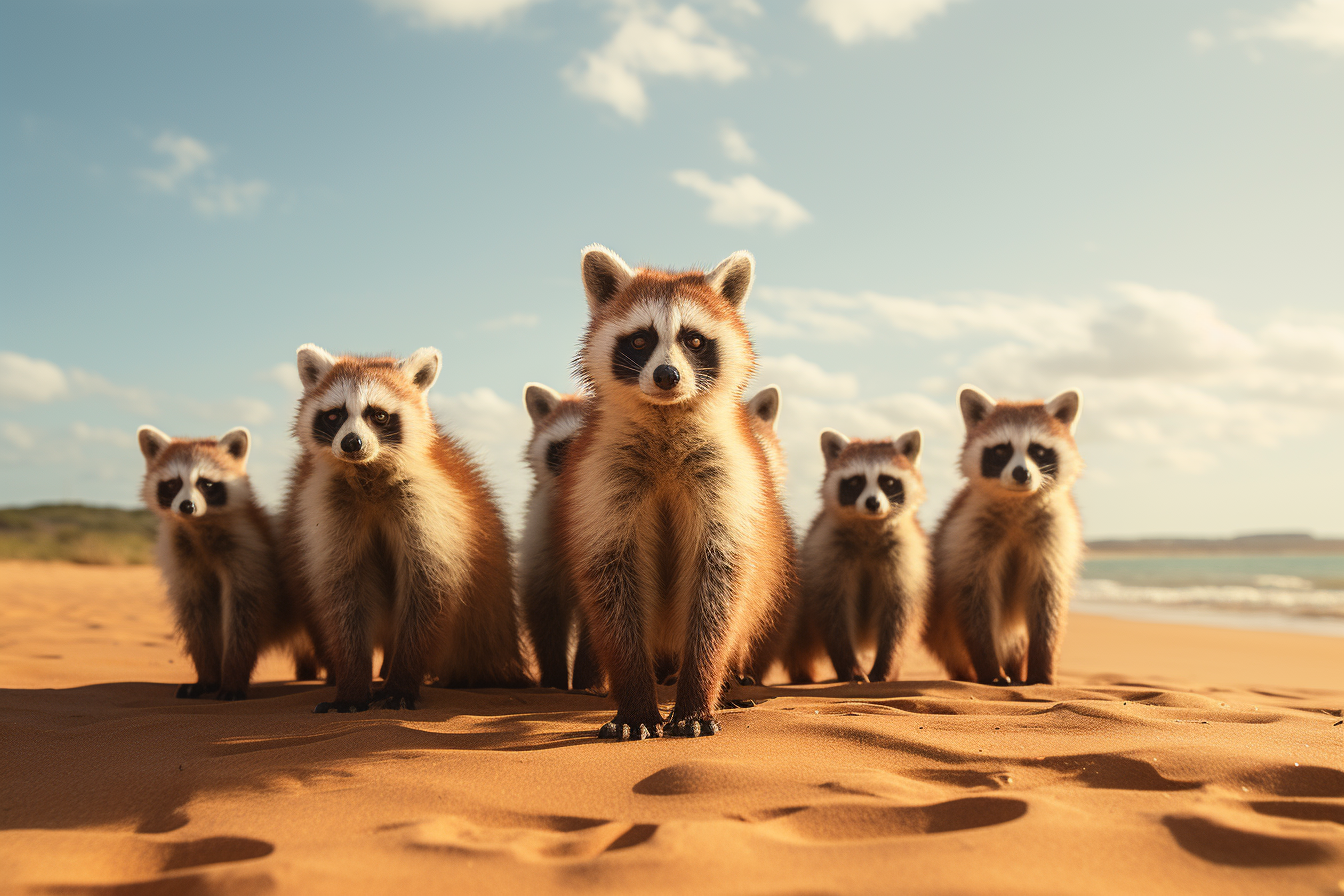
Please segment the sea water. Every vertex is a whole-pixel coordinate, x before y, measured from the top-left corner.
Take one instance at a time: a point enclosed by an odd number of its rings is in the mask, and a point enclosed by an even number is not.
[[[1087,559],[1075,592],[1073,608],[1081,612],[1147,620],[1325,634],[1344,636],[1344,555],[1210,555],[1196,556],[1148,555],[1118,556],[1114,554]]]

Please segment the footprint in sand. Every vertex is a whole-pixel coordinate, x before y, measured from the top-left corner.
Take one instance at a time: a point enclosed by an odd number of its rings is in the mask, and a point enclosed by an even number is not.
[[[1344,805],[1304,801],[1258,801],[1249,804],[1254,811],[1263,815],[1305,821],[1314,821],[1331,822],[1344,827]]]
[[[520,816],[505,819],[503,824],[489,825],[460,816],[439,816],[427,820],[396,826],[409,846],[416,849],[482,855],[497,855],[516,860],[536,862],[591,859],[602,853],[628,849],[645,843],[655,835],[659,826],[564,816]]]
[[[1168,815],[1161,820],[1180,847],[1200,858],[1215,864],[1238,867],[1276,867],[1315,864],[1332,860],[1334,852],[1324,844],[1308,839],[1286,837],[1240,829],[1221,822],[1198,816],[1184,816]]]
[[[962,831],[1008,823],[1024,816],[1029,808],[1023,800],[994,797],[970,797],[924,806],[884,806],[861,803],[839,803],[805,808],[782,816],[769,823],[797,837],[811,841],[841,841],[885,838]]]

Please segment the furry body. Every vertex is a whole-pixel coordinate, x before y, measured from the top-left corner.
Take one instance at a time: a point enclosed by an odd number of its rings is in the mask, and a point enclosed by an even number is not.
[[[219,439],[173,439],[151,426],[140,427],[138,438],[147,466],[141,497],[160,516],[157,556],[174,612],[175,622],[197,671],[197,682],[180,687],[178,697],[197,697],[216,692],[220,700],[244,699],[260,651],[273,646],[287,646],[295,653],[297,679],[311,679],[316,675],[311,648],[294,607],[282,589],[270,518],[253,497],[245,466],[251,443],[247,429],[238,428]]]
[[[795,626],[784,663],[794,684],[813,681],[813,664],[820,655],[828,655],[840,681],[880,681],[897,678],[908,637],[919,632],[930,585],[929,544],[915,514],[925,495],[918,467],[922,438],[917,429],[893,441],[851,441],[831,429],[822,433],[822,451],[827,463],[822,488],[822,507],[811,526],[799,554],[799,581]],[[876,647],[872,668],[865,673],[857,659],[858,648]]]
[[[748,666],[792,584],[792,539],[764,452],[741,395],[754,367],[754,356],[739,310],[750,288],[753,262],[745,252],[730,257],[708,274],[633,270],[603,247],[588,247],[581,264],[592,316],[577,363],[593,398],[560,475],[559,519],[564,554],[618,713],[598,734],[621,739],[660,735],[665,725],[655,697],[655,662],[664,657],[677,665],[677,701],[667,725],[670,734],[710,735],[719,729],[713,715],[728,670]]]
[[[534,382],[524,389],[524,402],[535,427],[524,457],[534,473],[534,484],[526,509],[524,532],[520,546],[519,589],[524,621],[537,659],[541,687],[570,688],[570,648],[577,628],[577,643],[574,649],[573,684],[574,689],[600,688],[602,677],[585,628],[580,622],[577,592],[562,559],[556,538],[557,479],[569,447],[582,424],[586,401],[581,395],[564,395]]]
[[[1077,391],[1064,392],[1047,402],[997,402],[973,387],[963,387],[959,399],[967,430],[960,466],[968,481],[946,510],[934,536],[934,593],[924,637],[925,643],[954,679],[987,683],[1049,683],[1054,681],[1055,660],[1083,547],[1080,519],[1070,489],[1083,467],[1073,436],[1082,400]]]
[[[286,558],[321,631],[320,648],[337,688],[334,702],[321,704],[317,711],[366,709],[375,700],[387,708],[413,708],[426,675],[446,686],[482,687],[526,684],[527,678],[520,652],[512,595],[512,569],[507,536],[493,497],[474,461],[455,441],[440,432],[424,396],[437,378],[442,357],[433,349],[422,349],[405,360],[332,355],[308,344],[297,352],[303,392],[293,430],[303,448],[292,475],[286,515]],[[371,690],[372,651],[380,643],[385,653],[383,688],[375,695]]]

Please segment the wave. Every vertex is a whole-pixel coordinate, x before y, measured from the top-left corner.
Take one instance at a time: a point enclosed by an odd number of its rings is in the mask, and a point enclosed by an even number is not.
[[[1078,582],[1074,597],[1075,604],[1137,605],[1179,607],[1191,607],[1237,611],[1262,611],[1299,616],[1344,619],[1344,590],[1321,589],[1313,587],[1310,581],[1298,577],[1261,575],[1250,585],[1199,585],[1165,586],[1127,584],[1105,579],[1084,579]]]

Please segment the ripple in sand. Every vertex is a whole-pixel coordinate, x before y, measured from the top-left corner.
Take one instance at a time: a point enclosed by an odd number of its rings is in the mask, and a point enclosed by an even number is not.
[[[1199,816],[1165,816],[1162,821],[1179,846],[1195,856],[1215,864],[1240,867],[1273,867],[1314,864],[1332,859],[1332,851],[1325,846],[1312,840],[1278,836],[1243,830]]]
[[[396,827],[404,833],[408,845],[416,849],[481,855],[496,855],[525,862],[592,859],[601,853],[629,849],[647,843],[656,833],[659,826],[564,816],[520,816],[503,825],[491,825],[461,816],[440,816]]]
[[[761,772],[749,764],[708,761],[694,761],[671,765],[651,774],[634,785],[633,792],[640,795],[669,796],[731,792],[739,792],[775,783],[776,779]]]
[[[811,807],[793,812],[771,823],[803,839],[815,841],[846,841],[962,831],[1008,823],[1027,814],[1027,803],[1021,800],[996,797],[969,797],[926,806],[877,806],[865,803],[841,803]]]
[[[1344,825],[1344,805],[1305,801],[1257,801],[1250,804],[1253,810],[1263,815],[1306,821],[1321,821]]]

